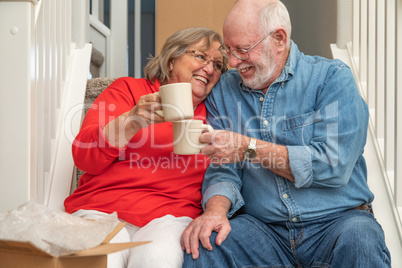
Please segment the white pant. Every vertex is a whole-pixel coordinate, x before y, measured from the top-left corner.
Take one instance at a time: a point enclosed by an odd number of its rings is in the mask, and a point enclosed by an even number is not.
[[[157,268],[161,267],[172,268],[177,268],[182,267],[183,261],[183,251],[180,244],[180,238],[183,231],[192,220],[190,217],[175,217],[170,215],[159,218],[153,220],[143,227],[138,227],[128,223],[110,242],[111,243],[137,242],[144,241],[152,241],[151,243],[132,248],[114,253],[108,255],[108,268]],[[72,215],[88,219],[96,219],[106,214],[101,212],[92,210],[79,210]]]

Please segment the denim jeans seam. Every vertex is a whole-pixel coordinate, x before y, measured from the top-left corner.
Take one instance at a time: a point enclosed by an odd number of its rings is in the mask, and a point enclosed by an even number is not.
[[[304,228],[302,228],[299,232],[299,236],[295,244],[296,247],[301,241],[304,235]]]
[[[328,268],[331,266],[327,263],[315,262],[313,262],[311,267],[314,268]]]
[[[291,244],[291,250],[294,260],[296,263],[296,264],[300,265],[300,262],[297,256],[296,252],[296,248],[300,243],[304,235],[304,230],[303,226],[299,232],[298,230],[298,236],[296,240],[292,239],[290,240]],[[289,227],[291,226],[291,222],[288,226],[289,229],[294,229],[294,228]],[[289,230],[289,232],[292,231],[290,230]],[[299,267],[298,265],[297,267]]]
[[[290,266],[286,265],[287,266],[281,265],[274,265],[272,266],[245,266],[242,268],[296,268],[296,266],[292,266],[294,265]]]

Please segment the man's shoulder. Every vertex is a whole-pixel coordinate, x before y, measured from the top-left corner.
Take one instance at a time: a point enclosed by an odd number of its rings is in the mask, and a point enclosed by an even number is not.
[[[242,81],[241,77],[236,69],[231,69],[229,70],[223,74],[221,76],[218,82],[214,87],[210,95],[213,94],[220,94],[230,89],[232,92],[239,88],[240,91],[240,85]]]
[[[296,72],[300,75],[305,75],[303,74],[309,73],[314,74],[315,77],[320,77],[326,80],[334,76],[351,77],[353,76],[352,72],[350,68],[347,64],[342,61],[338,59],[330,59],[320,56],[313,56],[301,54],[301,55],[297,62]]]
[[[213,100],[219,102],[223,102],[224,99],[228,97],[228,92],[230,92],[232,97],[238,94],[235,92],[240,91],[240,85],[242,81],[240,76],[237,70],[236,69],[232,69],[222,74],[218,82],[213,88],[211,92],[208,96],[206,100],[206,104],[207,103]]]
[[[338,59],[331,59],[320,56],[315,55],[315,56],[301,54],[300,60],[315,67],[320,68],[326,67],[329,68],[346,68],[350,69],[348,65],[342,61]]]
[[[223,74],[222,74],[218,83],[236,83],[241,82],[241,78],[237,70],[235,69],[231,69],[229,70]]]
[[[290,72],[295,72],[298,74],[303,75],[307,73],[312,73],[325,76],[336,73],[340,70],[344,69],[347,73],[351,73],[349,66],[345,63],[338,59],[330,59],[322,56],[316,55],[308,55],[299,50],[296,44],[292,41],[290,53],[287,65],[287,70],[290,70]]]

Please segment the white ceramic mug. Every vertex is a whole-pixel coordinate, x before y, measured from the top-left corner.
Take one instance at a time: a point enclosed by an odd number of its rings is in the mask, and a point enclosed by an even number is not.
[[[213,133],[214,129],[210,125],[204,124],[202,120],[189,119],[185,120],[172,122],[173,130],[173,150],[175,154],[184,155],[199,154],[202,148],[208,145],[208,143],[201,143],[199,139],[201,134],[206,130]]]
[[[190,119],[194,117],[194,111],[192,97],[192,88],[190,83],[173,83],[160,86],[159,92],[154,93],[160,96],[162,105],[162,110],[156,110],[155,112],[161,116],[164,117],[165,121],[177,121],[181,120]]]

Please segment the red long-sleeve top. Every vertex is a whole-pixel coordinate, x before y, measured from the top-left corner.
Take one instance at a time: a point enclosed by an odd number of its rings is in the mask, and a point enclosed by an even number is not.
[[[154,84],[145,79],[137,79],[125,77],[116,80],[100,94],[87,113],[84,120],[80,131],[73,143],[72,150],[74,161],[77,167],[85,173],[80,177],[79,186],[64,202],[66,212],[72,213],[80,209],[95,210],[107,213],[118,212],[118,217],[136,226],[143,226],[153,219],[169,214],[176,216],[187,216],[194,218],[201,213],[201,186],[205,171],[209,164],[209,159],[202,154],[186,156],[173,154],[173,144],[172,126],[170,122],[155,124],[141,130],[135,135],[125,148],[117,148],[109,144],[103,135],[102,130],[106,124],[134,107],[141,96],[159,91],[160,84],[157,80]],[[195,118],[205,120],[206,114],[205,104],[201,103],[195,110]]]

